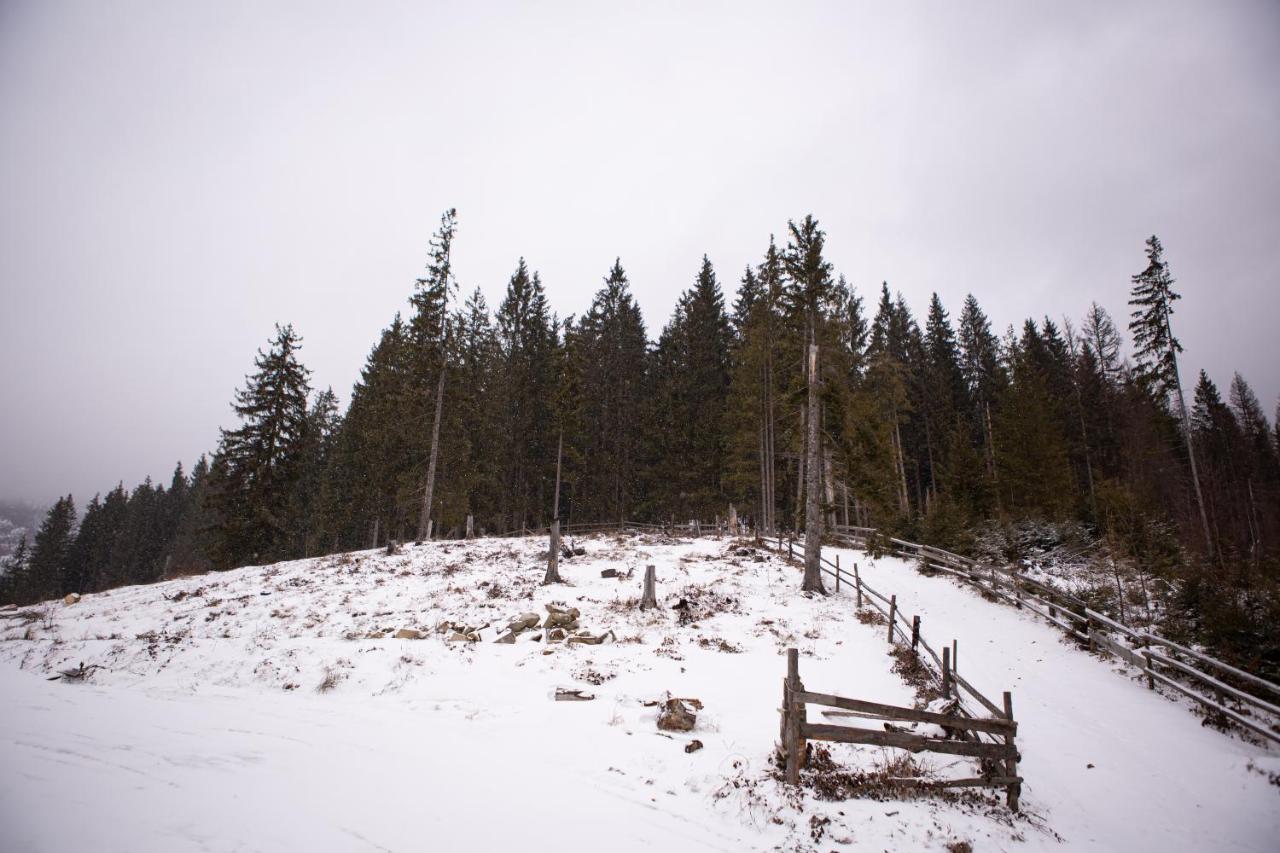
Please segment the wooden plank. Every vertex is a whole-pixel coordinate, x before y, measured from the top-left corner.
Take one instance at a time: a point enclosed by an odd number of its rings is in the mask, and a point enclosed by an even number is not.
[[[1224,683],[1186,664],[1156,652],[1149,652],[1147,658],[1171,667],[1200,680],[1219,691],[1280,717],[1280,707]],[[1142,668],[1142,664],[1138,662],[1137,667]]]
[[[1000,717],[1003,713],[1002,709],[997,706],[978,691],[966,680],[957,673],[951,674],[956,684],[963,688],[990,712],[996,717]]]
[[[827,724],[817,724],[803,723],[802,734],[806,739],[902,748],[912,752],[928,751],[937,753],[1004,760],[1009,756],[1009,747],[1003,744],[982,743],[942,740],[904,733],[879,731]]]
[[[1143,635],[1131,628],[1091,609],[1085,608],[1085,615],[1107,626],[1120,633],[1135,639],[1141,639]]]
[[[1244,727],[1258,734],[1280,744],[1280,733],[1274,732],[1255,721],[1238,714],[1195,692],[1162,674],[1151,670],[1146,670],[1149,676],[1193,700],[1223,714]]]
[[[932,712],[819,693],[803,692],[795,697],[797,701],[838,708],[845,710],[877,715],[884,719],[932,723],[952,728],[960,728],[1004,734],[1016,733],[1016,723],[1001,719],[982,719],[964,718]]]
[[[1131,665],[1140,669],[1144,668],[1143,658],[1133,650],[1126,647],[1109,637],[1101,631],[1094,631],[1093,638],[1095,643],[1111,653],[1115,654]]]
[[[997,777],[978,777],[938,780],[931,780],[907,778],[901,779],[891,778],[887,780],[887,784],[902,787],[928,788],[971,787],[1003,787],[1013,784],[1019,784],[1024,780],[1020,777],[995,776]]]
[[[1142,637],[1150,642],[1160,644],[1189,656],[1229,674],[1280,695],[1280,685],[1238,669],[1220,661],[1180,645],[1174,642],[1150,632],[1144,632]]]

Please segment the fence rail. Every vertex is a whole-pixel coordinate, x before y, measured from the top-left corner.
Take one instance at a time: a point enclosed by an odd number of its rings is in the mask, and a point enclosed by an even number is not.
[[[1268,697],[1280,695],[1280,685],[1158,635],[1149,629],[1136,629],[1090,608],[1084,600],[1006,568],[980,564],[976,561],[945,550],[889,537],[881,539],[875,528],[835,526],[833,535],[866,550],[884,541],[897,556],[918,559],[923,566],[964,580],[985,593],[1039,616],[1092,649],[1108,652],[1146,675],[1149,690],[1159,683],[1190,699],[1210,711],[1274,743],[1280,743],[1280,706]],[[1227,704],[1228,697],[1237,704],[1234,708]],[[1215,669],[1217,677],[1204,669]],[[982,702],[990,710],[994,704]],[[1152,647],[1163,647],[1163,653]]]
[[[983,776],[954,779],[891,778],[888,783],[905,787],[1000,787],[1005,788],[1008,806],[1017,812],[1022,780],[1017,774],[1018,753],[1015,742],[1017,723],[1013,718],[1011,693],[1004,693],[1004,711],[993,711],[992,718],[979,718],[958,714],[945,714],[808,691],[800,680],[798,649],[788,649],[788,673],[783,685],[781,730],[787,783],[795,785],[800,782],[800,770],[807,760],[807,741],[812,740],[901,748],[913,753],[924,751],[980,759],[985,763]],[[852,726],[807,722],[808,705],[833,707],[865,718],[912,723],[924,722],[941,726],[947,736],[936,737],[902,731],[869,729]],[[981,740],[980,733],[989,736],[990,740]]]

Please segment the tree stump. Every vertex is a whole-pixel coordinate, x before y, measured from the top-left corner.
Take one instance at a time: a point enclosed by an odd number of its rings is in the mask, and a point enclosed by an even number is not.
[[[656,609],[658,605],[656,597],[656,568],[652,565],[646,566],[643,584],[643,593],[640,605],[641,610]]]

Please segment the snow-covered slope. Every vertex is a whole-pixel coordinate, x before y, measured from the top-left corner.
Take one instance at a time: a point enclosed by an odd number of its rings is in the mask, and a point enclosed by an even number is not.
[[[931,639],[960,638],[962,672],[986,692],[1013,689],[1023,751],[1024,816],[1010,817],[994,794],[904,801],[822,801],[788,792],[771,777],[785,647],[801,648],[804,680],[811,689],[909,705],[914,691],[892,672],[882,627],[861,623],[847,594],[812,599],[798,593],[798,569],[727,540],[599,537],[581,541],[587,553],[561,564],[567,585],[541,587],[543,539],[426,544],[393,557],[371,552],[259,567],[88,596],[77,605],[45,604],[37,620],[8,619],[0,646],[0,848],[28,850],[444,850],[828,849],[850,843],[882,849],[941,849],[960,840],[988,849],[1112,849],[1269,849],[1280,828],[1279,792],[1264,776],[1280,766],[1262,751],[1198,727],[1194,718],[1058,641],[1050,629],[888,558],[873,566],[856,553],[871,583],[897,595],[907,613],[919,612]],[[529,631],[511,645],[489,642],[509,620],[549,604],[578,607],[583,630],[615,639],[602,645],[546,644]],[[701,700],[696,729],[686,734],[659,733],[653,702],[667,693]],[[831,748],[838,762],[866,768],[895,757],[876,748]],[[661,610],[639,611],[640,578],[647,563],[657,566]],[[441,624],[491,625],[480,643],[453,640]],[[82,684],[42,677],[81,664],[100,667]],[[594,701],[555,702],[557,687],[588,690]],[[400,628],[421,631],[425,639],[394,639]],[[951,776],[947,760],[929,761]]]

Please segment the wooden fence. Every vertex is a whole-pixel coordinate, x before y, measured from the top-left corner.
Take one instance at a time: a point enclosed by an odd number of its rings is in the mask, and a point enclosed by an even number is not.
[[[927,569],[949,574],[975,586],[984,593],[1036,614],[1093,650],[1102,650],[1115,656],[1145,674],[1149,690],[1162,685],[1205,707],[1208,711],[1274,743],[1280,743],[1280,686],[1165,638],[1149,630],[1133,628],[1090,608],[1086,602],[1068,593],[1005,568],[982,564],[951,552],[886,536],[878,541],[898,556],[917,559]],[[835,537],[864,548],[875,546],[879,533],[873,528],[837,526],[833,531]],[[1237,703],[1235,708],[1228,706],[1228,699]]]
[[[898,787],[1001,787],[1005,789],[1008,806],[1014,811],[1018,810],[1022,779],[1017,774],[1018,753],[1015,742],[1017,724],[1013,717],[1011,693],[1004,692],[1004,709],[989,718],[977,718],[960,714],[945,714],[807,691],[800,679],[798,650],[793,648],[787,652],[787,675],[784,681],[781,729],[786,781],[794,786],[800,782],[800,770],[807,760],[807,741],[816,740],[899,748],[915,753],[923,751],[976,758],[983,761],[984,772],[980,776],[948,779],[894,778],[885,780],[887,784]],[[942,727],[949,737],[933,737],[907,732],[869,729],[843,725],[808,723],[806,708],[809,704],[830,707],[867,719],[934,724]]]

